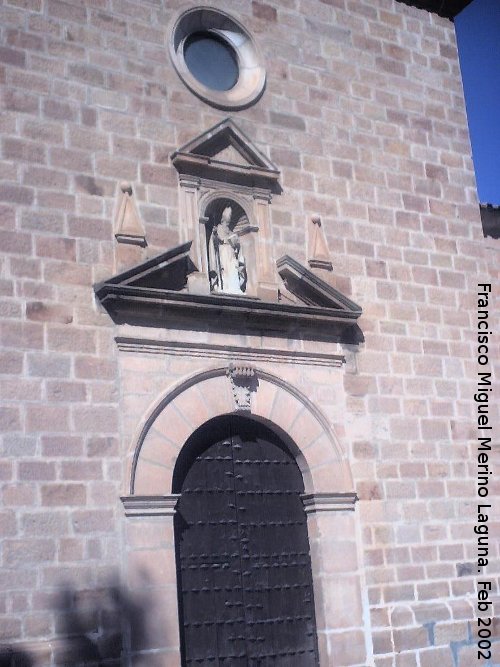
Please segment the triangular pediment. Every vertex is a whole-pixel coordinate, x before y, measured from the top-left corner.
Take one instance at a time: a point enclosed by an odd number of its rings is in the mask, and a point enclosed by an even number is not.
[[[172,157],[178,154],[189,154],[195,156],[202,156],[225,162],[232,162],[236,164],[244,164],[277,172],[277,167],[268,159],[230,118],[226,118],[218,124],[194,138],[175,151]]]
[[[232,145],[229,145],[212,157],[219,162],[223,162],[229,164],[249,166],[252,164],[249,159],[245,156]]]
[[[279,169],[259,149],[229,117],[183,145],[171,155],[172,164],[182,174],[252,186],[266,187],[274,190],[279,176]]]

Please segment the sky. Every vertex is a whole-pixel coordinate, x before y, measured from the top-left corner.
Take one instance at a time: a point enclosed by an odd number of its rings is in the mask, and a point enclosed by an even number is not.
[[[474,0],[455,19],[455,24],[472,147],[473,158],[480,202],[500,205],[500,0]]]

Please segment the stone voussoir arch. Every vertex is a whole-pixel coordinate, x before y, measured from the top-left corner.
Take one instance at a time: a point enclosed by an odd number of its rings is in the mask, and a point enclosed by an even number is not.
[[[213,418],[231,414],[240,414],[265,424],[283,439],[296,459],[303,476],[306,494],[351,494],[353,489],[352,475],[342,448],[325,416],[303,393],[282,379],[266,371],[251,369],[255,379],[248,405],[243,411],[237,401],[234,386],[228,376],[228,366],[205,370],[183,380],[165,394],[153,407],[143,421],[134,440],[129,461],[129,492],[131,496],[166,496],[172,493],[172,477],[177,458],[184,444],[195,430]]]

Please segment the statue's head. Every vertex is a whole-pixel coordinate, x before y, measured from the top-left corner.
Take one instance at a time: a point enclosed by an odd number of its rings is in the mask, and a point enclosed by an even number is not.
[[[229,224],[232,214],[232,210],[231,206],[226,206],[222,213],[221,220],[222,224]]]

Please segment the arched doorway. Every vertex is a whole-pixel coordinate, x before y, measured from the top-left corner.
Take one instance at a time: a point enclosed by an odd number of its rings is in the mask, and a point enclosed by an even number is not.
[[[294,459],[282,441],[268,428],[250,419],[235,415],[229,415],[211,420],[194,432],[181,451],[174,471],[173,491],[180,494],[175,520],[175,534],[182,655],[183,666],[195,665],[223,667],[317,667],[318,660],[311,567],[306,518],[301,498],[304,488],[301,473]]]

